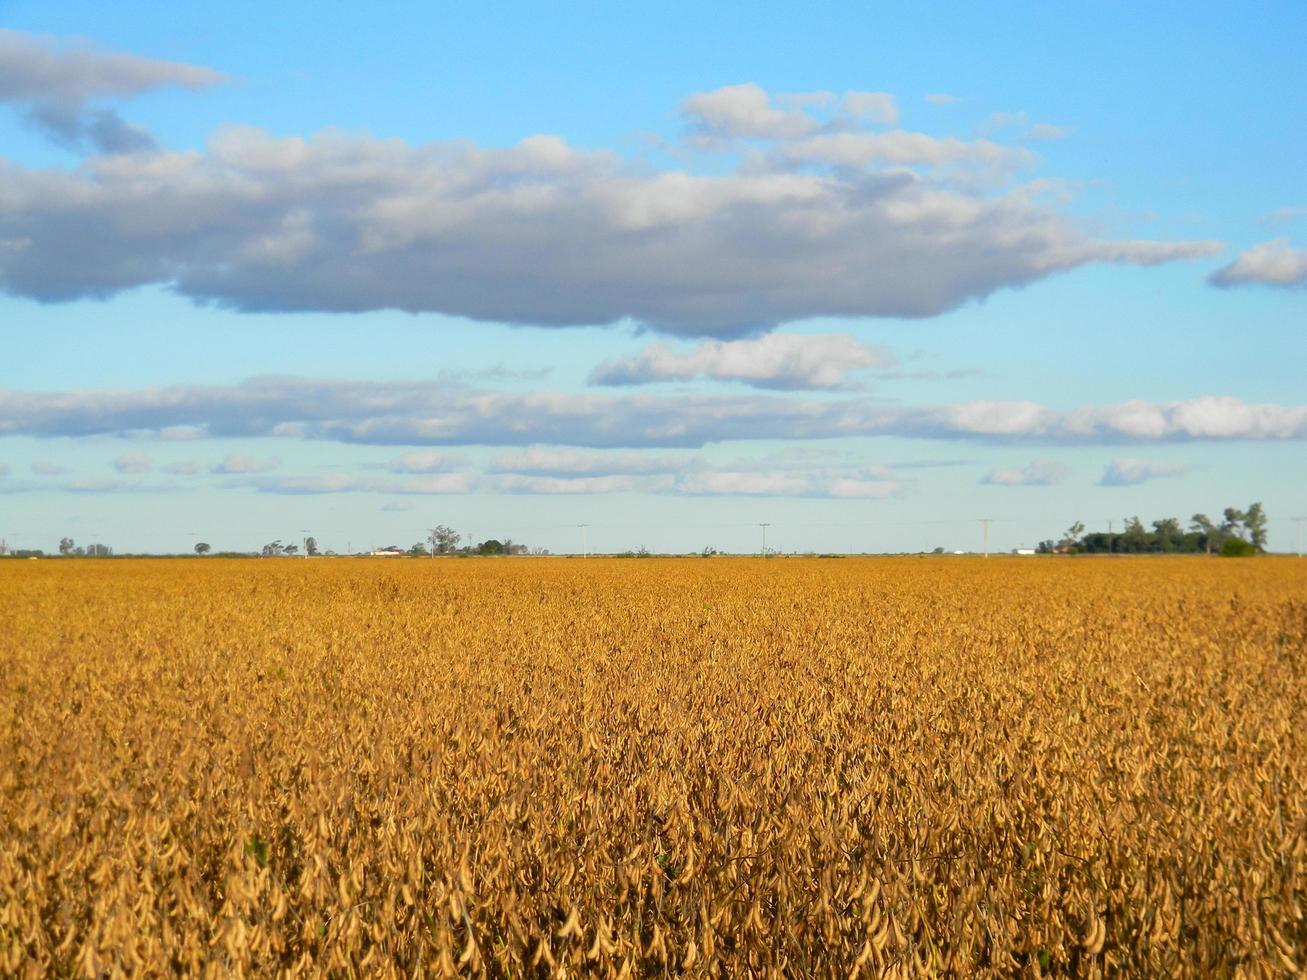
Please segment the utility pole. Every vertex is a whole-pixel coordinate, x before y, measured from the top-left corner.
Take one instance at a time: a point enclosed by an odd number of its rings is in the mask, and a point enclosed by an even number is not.
[[[767,558],[766,533],[766,529],[771,525],[768,523],[761,523],[759,524],[762,534],[762,549],[761,554],[763,558]]]
[[[1109,518],[1108,525],[1108,552],[1110,555],[1113,551],[1113,520]]]
[[[1303,532],[1304,522],[1307,522],[1307,517],[1293,517],[1296,525],[1296,547],[1297,557],[1301,558],[1303,555]]]
[[[303,555],[306,560],[309,556],[307,542],[309,532],[305,529],[300,529],[300,533],[302,534],[302,543]]]
[[[988,559],[989,553],[989,526],[992,519],[981,519],[983,530],[983,556]]]
[[[434,558],[436,554],[436,543],[435,538],[436,532],[436,528],[429,529],[429,540],[431,547],[431,556]]]
[[[581,532],[582,552],[583,557],[588,558],[587,529],[590,525],[582,523],[577,525]]]

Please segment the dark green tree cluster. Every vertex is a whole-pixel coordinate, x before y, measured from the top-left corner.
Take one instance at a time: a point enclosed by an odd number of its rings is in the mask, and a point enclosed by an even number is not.
[[[1126,519],[1122,530],[1116,533],[1098,531],[1085,534],[1083,524],[1076,522],[1058,541],[1046,540],[1037,547],[1041,553],[1139,554],[1146,553],[1201,553],[1231,556],[1249,555],[1265,551],[1267,540],[1267,518],[1260,502],[1255,502],[1245,510],[1227,507],[1219,524],[1203,514],[1194,514],[1186,529],[1176,517],[1156,520],[1147,528],[1137,516]]]

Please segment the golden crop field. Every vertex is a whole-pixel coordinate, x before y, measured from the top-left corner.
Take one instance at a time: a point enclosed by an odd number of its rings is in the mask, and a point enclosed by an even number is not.
[[[170,975],[519,976],[1285,976],[1307,964],[1307,559],[949,559],[0,561],[0,973],[18,976]]]

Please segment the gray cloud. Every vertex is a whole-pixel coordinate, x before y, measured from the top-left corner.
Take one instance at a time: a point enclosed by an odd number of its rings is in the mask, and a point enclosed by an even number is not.
[[[827,131],[782,120],[810,116],[803,108],[769,108],[757,118],[736,96],[707,103],[739,130],[784,133],[771,166],[713,175],[635,169],[613,153],[577,151],[556,137],[536,136],[505,150],[452,142],[421,145],[340,134],[278,138],[254,129],[228,128],[203,151],[93,157],[76,171],[36,170],[0,161],[0,290],[44,302],[105,296],[146,284],[166,284],[193,300],[248,311],[435,311],[480,320],[553,326],[609,324],[629,318],[660,331],[686,336],[737,336],[814,316],[933,316],[1005,288],[1017,287],[1093,262],[1147,265],[1212,254],[1215,242],[1098,241],[1022,185],[996,192],[991,173],[1030,159],[1028,151],[995,144],[903,132]],[[983,192],[956,177],[969,168],[987,176]]]
[[[26,113],[26,120],[57,144],[69,150],[80,151],[88,147],[105,154],[151,152],[158,149],[158,144],[148,132],[125,122],[113,109],[90,110],[53,103],[44,103],[29,108]]]
[[[1252,284],[1258,284],[1289,288],[1307,288],[1307,249],[1293,248],[1286,237],[1259,244],[1243,252],[1231,263],[1213,272],[1207,279],[1211,284],[1223,288]]]
[[[78,151],[89,148],[101,153],[116,154],[157,150],[157,144],[148,133],[123,121],[114,110],[88,107],[87,102],[129,97],[164,87],[200,88],[222,82],[223,76],[209,68],[170,61],[143,58],[127,54],[101,51],[83,42],[62,42],[54,38],[0,29],[0,102],[25,107],[25,119],[62,147]]]
[[[51,37],[0,29],[0,102],[36,103],[41,102],[75,103],[100,98],[133,96],[160,87],[179,86],[192,89],[215,84],[223,80],[223,75],[208,68],[170,61],[143,58],[127,54],[101,51],[83,42],[64,42]]]
[[[1188,472],[1188,468],[1182,465],[1164,463],[1156,461],[1127,458],[1122,458],[1111,461],[1099,482],[1104,486],[1124,486],[1137,485],[1152,479],[1182,476]]]
[[[1060,411],[1029,401],[971,401],[949,405],[901,406],[864,398],[820,399],[765,395],[690,395],[680,396],[574,394],[552,391],[505,393],[457,386],[446,381],[377,383],[265,377],[230,386],[178,386],[132,390],[77,390],[59,393],[0,390],[0,435],[79,436],[156,432],[184,425],[213,437],[285,437],[377,445],[427,446],[552,444],[597,448],[634,447],[698,447],[710,442],[769,439],[813,439],[876,435],[957,440],[1091,444],[1199,440],[1293,440],[1307,438],[1307,406],[1253,405],[1229,396],[1205,397],[1162,403],[1138,401]],[[276,462],[230,455],[214,472],[248,473]]]
[[[701,378],[742,382],[754,387],[787,390],[816,389],[842,389],[854,387],[848,376],[854,372],[894,364],[894,358],[882,347],[862,343],[850,334],[828,334],[808,335],[773,333],[758,338],[732,341],[706,341],[689,350],[678,351],[662,343],[648,345],[636,355],[602,363],[588,377],[591,385],[640,385],[662,381]]]

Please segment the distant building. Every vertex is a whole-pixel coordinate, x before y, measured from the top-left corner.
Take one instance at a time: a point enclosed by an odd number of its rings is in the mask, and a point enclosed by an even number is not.
[[[1031,548],[1015,548],[1012,553],[1015,555],[1030,556],[1036,554],[1036,550]]]
[[[396,546],[390,546],[369,552],[369,556],[376,557],[399,557],[408,554],[405,550]]]

